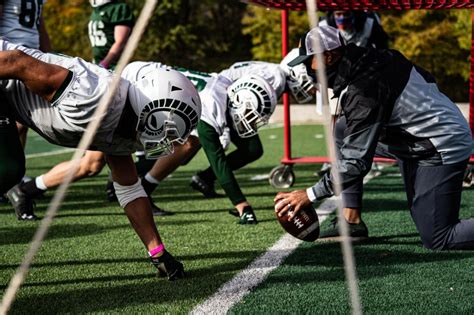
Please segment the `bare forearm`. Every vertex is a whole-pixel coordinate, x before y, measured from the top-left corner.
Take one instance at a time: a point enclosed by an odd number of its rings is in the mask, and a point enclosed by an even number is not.
[[[117,62],[124,48],[126,43],[125,42],[121,43],[117,43],[116,41],[111,47],[109,51],[102,61],[109,65],[114,64]]]
[[[10,51],[4,51],[0,52],[0,79],[18,79],[19,72],[19,67],[21,64],[21,60],[24,54],[17,50],[12,50]]]
[[[32,57],[19,50],[1,51],[0,54],[0,79],[14,79],[22,81],[30,91],[42,97],[50,102],[54,95],[69,74],[69,70],[57,65],[46,63],[38,59]]]
[[[109,65],[116,63],[122,53],[125,46],[127,42],[131,32],[131,28],[127,26],[123,25],[117,25],[114,29],[114,43],[109,50],[106,56],[102,61]]]

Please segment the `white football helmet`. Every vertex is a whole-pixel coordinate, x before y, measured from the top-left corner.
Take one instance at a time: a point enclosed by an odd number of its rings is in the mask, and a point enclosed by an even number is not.
[[[138,117],[137,129],[138,133],[138,137],[144,148],[146,159],[156,159],[162,156],[170,154],[174,152],[174,142],[182,144],[186,141],[192,130],[196,128],[198,122],[201,114],[201,102],[197,91],[194,86],[184,75],[173,69],[156,69],[146,74],[139,80],[129,88],[129,99],[133,109]]]
[[[92,7],[98,7],[108,3],[112,2],[112,0],[89,0],[90,3]]]
[[[280,66],[285,73],[287,78],[287,84],[289,88],[291,93],[298,103],[307,103],[314,99],[316,90],[316,88],[311,77],[307,73],[306,68],[304,64],[300,64],[292,67],[288,66],[288,63],[296,58],[299,54],[299,49],[294,47],[283,59],[280,63]]]
[[[256,75],[248,75],[237,80],[227,88],[229,112],[233,122],[234,127],[240,137],[245,138],[255,135],[260,127],[268,123],[268,121],[275,109],[277,99],[276,92],[270,84],[262,78]]]

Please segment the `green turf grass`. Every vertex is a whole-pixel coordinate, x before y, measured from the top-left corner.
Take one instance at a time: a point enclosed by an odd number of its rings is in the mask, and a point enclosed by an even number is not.
[[[386,174],[371,181],[365,188],[365,209],[363,217],[369,228],[370,240],[354,244],[355,254],[361,299],[364,314],[474,314],[474,277],[473,273],[474,253],[465,251],[435,252],[423,248],[407,208],[402,182],[397,169],[393,168]],[[300,246],[294,254],[287,259],[282,267],[273,272],[261,286],[234,308],[231,313],[244,314],[251,310],[256,313],[311,314],[349,314],[350,310],[339,243],[318,241]],[[463,195],[462,216],[466,218],[473,215],[472,205],[474,201],[474,194],[472,190],[466,190]]]
[[[105,191],[106,169],[97,177],[78,182],[73,185],[12,309],[12,314],[35,313],[109,313],[184,314],[213,294],[219,287],[244,268],[284,234],[274,218],[272,200],[277,191],[268,185],[268,180],[250,181],[251,176],[266,174],[277,165],[282,154],[282,128],[261,130],[265,151],[263,158],[236,174],[261,223],[256,226],[239,226],[227,212],[232,206],[226,198],[208,200],[188,187],[190,176],[207,164],[202,152],[188,165],[181,168],[161,185],[153,197],[162,208],[178,212],[175,216],[155,218],[168,250],[185,263],[189,278],[175,282],[154,278],[155,270],[148,262],[145,251],[118,205],[106,202]],[[469,253],[435,253],[422,249],[405,205],[400,177],[388,176],[375,179],[367,188],[365,219],[374,238],[368,243],[360,244],[355,248],[364,310],[369,313],[448,313],[473,313],[473,256]],[[259,287],[231,311],[237,313],[349,313],[339,245],[316,243],[303,245]],[[38,223],[17,222],[10,207],[0,205],[0,289],[2,293],[24,254]],[[293,129],[293,154],[302,156],[323,154],[324,140],[319,138],[321,127],[299,126]],[[70,155],[28,159],[28,175],[38,175]],[[306,188],[318,179],[312,174],[319,168],[314,165],[295,165],[296,182],[294,188]],[[463,216],[472,215],[472,189],[463,194]],[[52,192],[48,192],[46,199],[38,201],[37,215],[43,215]]]
[[[168,249],[184,263],[189,277],[183,281],[171,282],[154,278],[155,271],[146,258],[146,252],[130,226],[122,210],[115,204],[106,202],[104,191],[107,171],[103,171],[99,176],[73,184],[44,244],[12,309],[12,313],[89,313],[114,312],[137,313],[185,313],[206,298],[275,242],[284,233],[274,218],[272,200],[277,191],[270,186],[267,180],[253,182],[249,180],[251,176],[268,173],[278,162],[282,154],[282,129],[263,129],[261,136],[266,154],[263,158],[237,174],[243,190],[254,207],[260,224],[256,226],[240,226],[236,224],[237,219],[227,214],[232,204],[225,198],[208,200],[188,187],[191,175],[208,164],[202,152],[188,165],[180,169],[161,185],[153,196],[162,208],[178,212],[175,216],[155,219]],[[0,206],[0,282],[3,290],[23,256],[38,223],[17,222],[9,206]],[[306,126],[294,128],[294,136],[299,138],[308,137],[307,146],[317,146],[302,152],[303,145],[295,146],[295,154],[307,154],[321,152],[323,140],[314,138],[314,134],[322,134],[321,127]],[[28,159],[28,174],[35,176],[69,156],[64,155]],[[297,184],[308,185],[316,179],[312,176],[315,166],[307,166],[304,173],[297,170]],[[47,193],[47,199],[38,201],[37,215],[43,216],[51,193]]]

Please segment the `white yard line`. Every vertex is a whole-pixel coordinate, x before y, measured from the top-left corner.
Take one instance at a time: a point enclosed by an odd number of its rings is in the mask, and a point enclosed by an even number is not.
[[[232,279],[219,288],[217,292],[208,299],[194,308],[190,313],[194,315],[209,314],[225,314],[237,303],[255,287],[264,281],[270,272],[280,266],[283,262],[303,241],[300,240],[286,233],[269,249],[255,260],[245,269],[240,272]],[[325,201],[316,209],[320,223],[324,221],[336,208],[335,198],[333,197]],[[381,174],[381,171],[369,174],[364,178],[364,182],[368,182],[371,179]]]
[[[255,260],[245,269],[238,273],[235,277],[225,284],[212,296],[208,300],[194,308],[190,313],[194,315],[203,314],[226,314],[231,307],[237,303],[255,287],[264,281],[268,274],[282,264],[285,258],[289,256],[303,241],[300,240],[286,233],[270,248],[263,254]],[[335,203],[333,199],[329,199],[320,206],[326,204],[324,214],[320,215],[319,208],[317,209],[320,222],[324,221],[335,208]],[[332,211],[328,211],[331,206],[333,207]]]

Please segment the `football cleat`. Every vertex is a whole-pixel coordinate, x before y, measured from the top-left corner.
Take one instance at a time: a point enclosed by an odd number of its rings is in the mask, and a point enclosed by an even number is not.
[[[248,206],[244,207],[242,215],[241,215],[239,220],[237,223],[242,225],[247,224],[258,224],[258,222],[254,212],[251,206]]]
[[[154,266],[159,270],[157,276],[162,277],[167,277],[169,281],[180,279],[185,277],[184,267],[182,263],[177,260],[169,253],[165,250],[162,256],[158,257],[151,257],[151,261]]]
[[[190,185],[193,189],[198,191],[202,193],[206,198],[215,198],[222,197],[222,195],[217,193],[215,190],[214,186],[214,182],[207,182],[201,177],[197,174],[193,176],[191,180]]]
[[[38,218],[33,212],[35,205],[34,200],[26,195],[20,188],[20,184],[17,184],[7,192],[7,197],[13,206],[18,220],[31,221],[38,220]]]
[[[115,193],[115,189],[113,183],[113,182],[110,178],[107,180],[106,189],[106,196],[108,201],[111,202],[117,201],[117,198]]]
[[[228,211],[229,214],[236,217],[240,217],[240,216],[239,212],[235,209],[232,209]]]
[[[473,175],[472,173],[473,171],[470,165],[469,164],[465,171],[463,181],[463,185],[461,185],[465,188],[468,188],[472,186],[473,182]]]
[[[152,212],[154,216],[166,216],[173,215],[176,213],[169,211],[167,211],[161,208],[154,204],[153,200],[150,196],[149,198],[150,204],[151,204]]]

